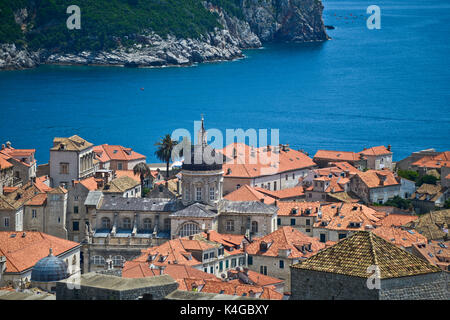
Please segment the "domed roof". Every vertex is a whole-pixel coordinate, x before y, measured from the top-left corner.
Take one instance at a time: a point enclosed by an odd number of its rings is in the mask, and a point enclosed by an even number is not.
[[[69,276],[66,263],[60,258],[56,257],[52,254],[52,250],[50,247],[50,252],[48,256],[38,261],[32,269],[31,278],[32,281],[41,282],[50,282],[57,281],[65,279]]]

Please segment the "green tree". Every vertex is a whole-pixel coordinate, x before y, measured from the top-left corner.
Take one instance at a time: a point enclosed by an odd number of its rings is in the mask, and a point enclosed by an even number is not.
[[[418,174],[416,171],[408,170],[398,170],[398,176],[399,176],[412,181],[417,181],[419,175]]]
[[[418,179],[416,183],[417,186],[420,186],[425,183],[428,184],[436,185],[437,180],[439,179],[432,175],[425,175],[419,178]]]
[[[141,193],[141,197],[144,197],[144,182],[145,178],[150,177],[151,177],[151,172],[149,168],[145,163],[142,162],[137,164],[133,167],[133,171],[135,175],[139,175],[141,183],[141,188],[142,192]]]
[[[173,140],[172,139],[169,133],[164,136],[160,140],[154,144],[158,147],[156,151],[155,150],[155,155],[162,161],[166,163],[166,181],[170,180],[169,179],[169,166],[172,154],[173,149],[178,143],[177,141]]]
[[[401,198],[402,197],[396,196],[394,198],[387,201],[386,201],[385,205],[389,206],[393,206],[401,209],[405,209],[406,210],[411,208],[412,206],[412,204],[410,200]]]

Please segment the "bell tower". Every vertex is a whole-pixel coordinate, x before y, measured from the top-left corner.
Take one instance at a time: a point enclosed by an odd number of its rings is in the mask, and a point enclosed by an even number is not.
[[[203,151],[208,148],[207,141],[207,133],[205,129],[203,116],[202,114],[201,122],[201,126],[198,132],[197,141],[197,145],[191,145],[191,163],[183,163],[182,168],[182,194],[183,192],[182,203],[185,205],[189,205],[193,203],[198,202],[214,206],[222,199],[223,189],[223,175],[222,164],[215,163],[209,164],[204,161],[202,156],[198,157],[198,154],[203,155]]]

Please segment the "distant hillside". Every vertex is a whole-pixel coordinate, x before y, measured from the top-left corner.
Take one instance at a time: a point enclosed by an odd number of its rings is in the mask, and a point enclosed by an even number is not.
[[[186,65],[207,61],[230,60],[243,56],[241,49],[261,47],[262,43],[278,40],[283,41],[320,41],[328,39],[322,19],[323,6],[320,0],[106,0],[0,0],[0,69],[12,69],[31,68],[42,63],[61,64],[93,64],[141,66]],[[66,25],[69,15],[65,12],[70,5],[78,5],[81,10],[81,30],[69,30]]]
[[[113,48],[120,44],[125,44],[136,34],[149,29],[162,36],[169,34],[182,38],[194,38],[211,31],[216,27],[221,27],[217,20],[217,15],[206,10],[200,0],[55,0],[0,0],[0,43],[17,42],[22,43],[26,41],[31,49],[46,48],[77,52],[81,50],[101,50]],[[66,8],[71,5],[78,5],[81,9],[81,30],[67,30],[66,21],[69,16],[66,12]],[[211,3],[218,4],[238,15],[243,15],[236,3],[240,0],[212,0]]]

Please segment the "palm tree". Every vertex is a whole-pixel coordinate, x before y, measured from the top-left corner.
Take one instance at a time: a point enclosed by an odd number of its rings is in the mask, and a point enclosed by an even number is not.
[[[140,162],[133,167],[133,171],[135,175],[139,175],[140,176],[141,186],[141,195],[143,198],[144,194],[144,179],[147,177],[151,177],[151,172],[149,168],[144,162]]]
[[[169,177],[169,164],[171,159],[173,148],[179,143],[176,141],[171,139],[171,138],[170,134],[167,134],[163,137],[154,145],[158,147],[158,148],[155,152],[155,154],[160,160],[165,162],[166,164],[166,182],[168,181]]]

